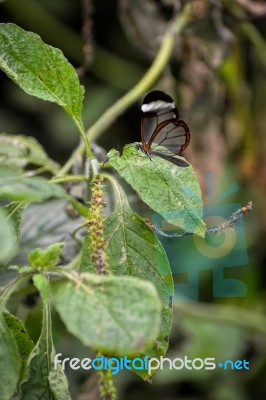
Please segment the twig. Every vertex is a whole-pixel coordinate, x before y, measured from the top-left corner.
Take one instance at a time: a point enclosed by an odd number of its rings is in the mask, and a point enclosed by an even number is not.
[[[240,220],[242,216],[248,213],[252,210],[252,205],[253,207],[252,201],[249,201],[246,206],[239,209],[231,215],[231,217],[225,222],[219,226],[215,227],[211,227],[206,230],[206,235],[219,233],[229,228],[233,229],[238,221]],[[166,237],[172,238],[177,237],[192,236],[193,234],[192,232],[188,232],[178,233],[168,234],[163,231],[157,226],[154,224],[149,223],[149,224],[153,230],[161,236]]]
[[[217,227],[212,227],[208,229],[207,228],[206,234],[213,234],[224,231],[226,229],[230,228],[234,228],[236,224],[241,218],[244,215],[250,212],[251,211],[253,206],[252,201],[249,201],[246,206],[247,207],[242,207],[232,214],[228,221],[225,222],[221,225]]]

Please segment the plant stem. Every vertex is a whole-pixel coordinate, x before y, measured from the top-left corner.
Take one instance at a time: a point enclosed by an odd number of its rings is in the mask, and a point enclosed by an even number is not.
[[[249,201],[246,206],[239,209],[234,212],[229,219],[219,226],[214,226],[207,229],[205,235],[215,234],[220,233],[229,228],[233,229],[239,220],[246,214],[252,211],[252,207],[253,207],[252,201]],[[173,238],[174,237],[192,236],[195,234],[192,232],[187,232],[168,234],[163,231],[158,227],[154,224],[151,224],[151,229],[152,229],[160,235],[164,237],[169,237]]]
[[[151,66],[146,73],[138,83],[103,114],[92,126],[87,132],[87,137],[92,141],[97,139],[102,133],[106,129],[115,121],[118,116],[122,114],[125,110],[142,96],[151,87],[161,74],[168,62],[171,56],[173,49],[176,35],[180,33],[191,20],[191,4],[187,3],[181,13],[176,16],[165,33],[161,46],[155,59]],[[84,152],[84,145],[82,142],[75,150],[67,162],[60,170],[56,176],[61,176],[68,172],[77,157]]]
[[[257,56],[260,60],[264,67],[266,66],[266,43],[263,36],[261,34],[258,30],[253,24],[245,22],[247,23],[241,23],[240,27],[242,31],[250,41],[253,45],[256,52],[257,52]]]
[[[55,176],[55,177],[59,177],[63,176],[70,170],[74,163],[77,158],[82,154],[84,150],[84,145],[82,141],[74,151],[71,156],[63,166],[58,172]]]
[[[158,78],[167,64],[172,54],[175,40],[175,35],[181,32],[182,30],[190,20],[191,6],[187,4],[182,13],[177,16],[175,20],[171,23],[164,36],[163,41],[156,57],[153,63],[141,80],[127,93],[105,112],[87,132],[87,134],[90,138],[90,140],[94,140],[120,115],[132,104],[140,98],[153,84]]]
[[[73,259],[71,262],[64,267],[64,271],[71,271],[71,272],[78,269],[79,266],[81,261],[81,252],[79,252]]]
[[[52,178],[50,182],[53,183],[59,183],[80,181],[81,182],[88,182],[88,178],[84,175],[66,175],[64,176],[63,176]]]
[[[74,119],[75,123],[78,128],[84,143],[83,144],[86,154],[89,160],[91,160],[93,157],[93,155],[90,144],[90,141],[87,135],[86,134],[82,121],[78,120],[75,117]]]
[[[19,275],[11,281],[4,287],[2,289],[0,296],[0,310],[3,310],[7,301],[12,293],[17,287],[20,283],[27,279],[28,279],[29,275],[27,274],[22,274],[24,275]]]
[[[102,178],[103,178],[109,181],[111,184],[115,193],[116,199],[117,197],[116,203],[119,202],[120,199],[119,199],[121,191],[120,186],[117,180],[113,176],[109,174],[101,173]]]

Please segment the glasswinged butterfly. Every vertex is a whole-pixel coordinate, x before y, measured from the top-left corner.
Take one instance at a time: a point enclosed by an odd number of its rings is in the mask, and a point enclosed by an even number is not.
[[[142,144],[137,147],[144,152],[148,156],[154,155],[162,158],[181,167],[188,167],[189,163],[184,160],[175,157],[175,155],[179,155],[188,145],[190,140],[190,131],[187,125],[183,120],[179,119],[179,114],[174,100],[168,95],[162,91],[156,90],[147,94],[144,99],[141,108],[141,136]]]

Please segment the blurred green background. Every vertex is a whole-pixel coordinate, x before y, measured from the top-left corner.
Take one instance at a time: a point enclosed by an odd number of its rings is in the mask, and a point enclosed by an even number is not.
[[[179,399],[242,400],[266,398],[265,277],[266,209],[265,205],[266,183],[266,40],[266,6],[264,1],[209,1],[197,0],[193,2],[194,19],[177,40],[172,58],[154,88],[166,91],[175,98],[182,118],[188,123],[191,131],[191,142],[185,154],[194,167],[201,185],[206,206],[240,203],[243,207],[252,199],[254,207],[252,212],[243,219],[249,259],[248,265],[229,268],[227,273],[230,278],[239,279],[245,283],[248,291],[246,297],[213,297],[213,278],[210,270],[202,271],[199,277],[199,303],[178,302],[175,306],[175,320],[171,336],[169,357],[212,357],[223,360],[247,359],[250,363],[250,371],[226,371],[219,369],[212,371],[170,371],[166,368],[155,375],[152,386],[130,373],[124,372],[115,377],[120,399],[135,400],[170,400]],[[154,59],[169,21],[175,12],[179,12],[182,3],[178,0],[118,0],[114,1],[62,0],[26,0],[22,2],[8,0],[0,2],[0,22],[13,22],[40,35],[45,42],[61,49],[70,62],[76,67],[86,92],[84,104],[84,119],[86,129],[101,116],[103,112],[138,82]],[[28,96],[0,72],[0,132],[33,136],[37,138],[51,157],[61,163],[65,162],[79,142],[78,132],[67,116],[56,105]],[[96,140],[107,151],[112,148],[121,149],[124,144],[140,140],[140,102],[131,107]],[[56,351],[67,357],[86,357],[92,354],[65,330],[56,313],[54,319]],[[86,372],[67,371],[73,399],[95,400],[94,378]],[[23,319],[34,340],[38,339],[41,319],[40,306],[28,300],[27,304],[13,305],[19,317]],[[130,196],[134,209],[144,216],[146,209],[130,190]]]

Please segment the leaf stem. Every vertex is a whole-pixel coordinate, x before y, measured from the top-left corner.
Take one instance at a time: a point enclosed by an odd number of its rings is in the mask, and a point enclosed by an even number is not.
[[[119,188],[119,184],[118,182],[112,175],[104,173],[101,173],[101,175],[103,178],[108,180],[112,185],[115,192],[116,197],[119,198],[120,191]]]
[[[60,183],[76,181],[81,181],[87,182],[88,180],[88,178],[84,175],[64,175],[66,176],[62,176],[56,177],[51,179],[51,183]]]
[[[7,216],[7,218],[8,220],[12,218],[15,213],[22,207],[27,204],[26,203],[25,201],[24,201],[20,201],[22,202],[18,202],[16,206],[14,208]]]
[[[77,270],[80,265],[81,259],[81,252],[79,252],[72,260],[70,263],[65,266],[63,270],[66,271],[72,271]]]
[[[83,123],[75,118],[74,119],[75,123],[78,128],[82,138],[84,142],[83,146],[84,146],[85,151],[88,158],[90,161],[93,157],[93,154],[91,149],[90,142],[88,136],[87,136],[84,128]]]
[[[24,275],[19,275],[17,276],[4,287],[3,287],[1,292],[0,295],[0,310],[3,310],[7,301],[12,293],[20,283],[27,279],[29,275],[27,274],[22,274]]]

